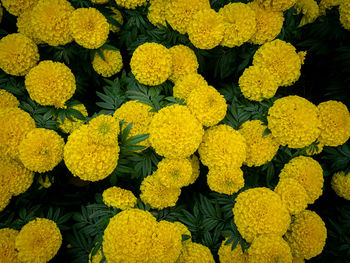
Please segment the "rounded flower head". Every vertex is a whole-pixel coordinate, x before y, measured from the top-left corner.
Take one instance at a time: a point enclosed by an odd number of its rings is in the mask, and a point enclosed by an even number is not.
[[[75,77],[69,68],[64,64],[59,62],[47,61],[41,61],[38,65],[31,69],[25,78],[25,85],[30,97],[35,101],[40,104],[46,106],[54,106],[57,108],[65,108],[65,102],[72,97],[76,89]]]
[[[123,25],[123,17],[120,11],[117,9],[113,7],[108,7],[108,9],[109,9],[114,13],[110,16],[115,20],[121,25]],[[116,33],[120,31],[120,27],[112,24],[110,24],[110,31],[114,33]]]
[[[316,1],[312,0],[297,0],[295,5],[295,9],[296,7],[298,13],[302,12],[303,16],[299,25],[300,26],[302,26],[313,22],[319,17],[320,13],[319,7]]]
[[[34,7],[38,1],[39,0],[2,0],[2,4],[7,11],[11,14],[17,16],[18,16],[24,12],[25,11]]]
[[[103,45],[106,41],[108,37],[110,27],[108,22],[104,15],[94,8],[77,8],[72,14],[69,20],[69,26],[71,34],[74,39],[76,43],[85,48],[90,49],[97,49]]]
[[[160,44],[154,43],[144,43],[136,48],[132,56],[130,63],[131,70],[137,80],[142,84],[146,85],[155,86],[161,84],[167,80],[170,75],[172,71],[172,57],[170,52],[167,48]]]
[[[8,228],[4,228],[0,229],[0,262],[19,263],[21,262],[18,258],[18,253],[15,249],[15,241],[17,236],[19,232],[16,230]]]
[[[272,98],[275,94],[278,88],[278,84],[276,78],[270,73],[268,69],[258,66],[251,66],[246,68],[243,73],[239,79],[239,86],[243,95],[249,100],[258,101],[262,101],[263,99],[267,99]]]
[[[51,171],[62,160],[63,156],[64,141],[62,137],[55,132],[55,131],[42,128],[37,128],[28,132],[25,137],[22,141],[19,146],[19,157],[24,166],[28,169],[32,171],[43,173],[44,172]]]
[[[289,148],[301,148],[309,145],[316,140],[320,133],[320,121],[318,115],[318,110],[316,106],[307,100],[301,97],[295,95],[281,98],[275,101],[272,107],[269,109],[267,118],[268,122],[268,127],[275,139],[282,145],[288,145]]]
[[[165,186],[161,183],[159,178],[155,172],[154,174],[146,177],[143,181],[140,187],[141,192],[140,197],[145,204],[149,204],[152,208],[156,209],[161,210],[167,207],[171,207],[175,205],[181,193],[181,188],[169,188]]]
[[[272,160],[279,148],[279,144],[277,142],[273,137],[272,134],[270,134],[263,136],[264,132],[267,128],[261,121],[257,120],[253,120],[251,121],[247,121],[241,126],[239,131],[245,139],[247,147],[246,150],[247,155],[246,159],[244,163],[245,164],[250,167],[255,166],[260,166]]]
[[[292,159],[283,167],[279,176],[281,180],[288,178],[292,178],[296,180],[300,184],[304,187],[308,196],[307,202],[310,204],[314,203],[319,197],[322,193],[323,181],[324,183],[323,175],[323,171],[321,165],[316,161],[310,157],[299,156]]]
[[[135,9],[137,7],[142,6],[145,2],[146,4],[147,0],[115,0],[116,4],[119,6],[129,9]]]
[[[118,73],[119,73],[123,66],[123,64],[122,57],[120,51],[114,50],[104,50],[102,51],[104,58],[102,58],[98,52],[95,52],[95,54],[92,63],[93,69],[99,74],[104,77],[110,77]]]
[[[17,159],[19,154],[18,146],[24,137],[25,137],[26,133],[35,128],[35,122],[28,113],[18,108],[0,108],[0,151],[2,155],[7,156],[13,159]]]
[[[324,247],[327,236],[327,230],[323,221],[314,211],[306,210],[296,215],[285,237],[291,249],[294,256],[309,259],[318,255],[321,253]]]
[[[90,140],[94,143],[105,146],[113,146],[118,145],[118,135],[120,131],[119,123],[118,122],[114,117],[107,115],[100,115],[90,121],[88,125],[89,133]]]
[[[205,246],[201,244],[191,242],[187,242],[183,244],[182,250],[180,255],[176,262],[179,263],[195,263],[199,262],[204,263],[213,263],[215,262],[212,254],[208,247]]]
[[[211,49],[219,45],[222,40],[224,36],[225,30],[225,23],[223,17],[212,9],[203,9],[195,14],[188,28],[188,33],[189,39],[194,46],[200,49]]]
[[[137,209],[128,209],[119,213],[112,218],[104,232],[102,245],[104,254],[107,262],[113,263],[122,262],[148,262],[152,256],[152,250],[153,242],[152,238],[156,230],[157,222],[150,212]]]
[[[17,18],[17,23],[16,23],[19,34],[20,33],[27,36],[29,38],[36,44],[43,44],[44,42],[38,37],[34,27],[33,28],[32,21],[32,10],[34,9],[29,9],[25,11]]]
[[[322,102],[318,106],[321,123],[321,131],[320,135],[318,139],[320,143],[329,146],[338,146],[343,144],[349,139],[350,135],[350,115],[348,110],[346,106],[342,103],[338,101],[334,101],[330,101]]]
[[[256,23],[255,12],[247,4],[239,3],[229,3],[219,10],[219,14],[223,16],[225,24],[225,31],[223,39],[220,45],[229,47],[240,46],[244,43],[248,41],[256,31]]]
[[[202,126],[194,116],[190,112],[186,106],[179,105],[175,104],[161,109],[153,118],[150,127],[150,141],[152,146],[159,155],[170,158],[184,158],[188,157],[196,151],[202,140],[204,132]]]
[[[282,202],[286,207],[289,210],[290,214],[297,214],[302,211],[306,209],[308,202],[309,197],[308,196],[306,191],[303,186],[294,179],[292,178],[283,178],[285,179],[281,179],[274,190],[281,198]]]
[[[246,158],[246,145],[244,137],[237,131],[227,125],[223,124],[216,126],[212,127],[205,131],[202,142],[198,150],[200,157],[202,163],[207,166],[211,169],[217,167],[225,168],[240,167]]]
[[[116,207],[122,210],[128,209],[129,208],[133,208],[136,204],[137,199],[131,191],[127,190],[117,187],[114,186],[109,188],[104,191],[102,195],[103,199],[103,202],[108,206]]]
[[[283,11],[287,10],[293,6],[296,2],[298,0],[256,0],[258,4],[259,4],[263,7],[268,10],[277,11]]]
[[[350,30],[350,1],[348,0],[342,0],[344,1],[340,1],[339,10],[339,19],[341,24],[346,30]]]
[[[32,221],[31,221],[24,226],[20,231],[16,239],[15,245],[18,252],[18,257],[22,263],[45,263],[51,260],[57,253],[62,243],[62,237],[60,231],[55,222],[48,219],[42,218],[38,218]]]
[[[90,181],[97,181],[105,178],[112,173],[117,165],[119,157],[119,147],[117,143],[110,146],[104,146],[93,142],[90,138],[90,130],[87,125],[83,125],[69,136],[66,144],[64,148],[64,160],[67,167],[72,173],[75,176],[81,177],[79,179]]]
[[[158,167],[156,172],[161,184],[169,188],[180,188],[189,185],[192,174],[192,167],[191,162],[187,159],[171,159],[165,158],[158,163]]]
[[[340,171],[342,172],[335,173],[332,178],[331,184],[332,188],[336,193],[337,195],[346,199],[346,200],[350,200],[350,173],[349,173],[345,175],[345,173],[344,171]]]
[[[157,24],[160,24],[165,27],[166,25],[166,9],[169,1],[167,0],[150,0],[150,5],[148,9],[147,19],[148,17],[148,19],[153,25],[158,27],[159,25]]]
[[[73,39],[70,33],[69,28],[69,19],[71,16],[74,9],[68,0],[39,0],[38,4],[33,8],[31,16],[32,16],[31,21],[32,26],[34,29],[34,36],[45,42],[51,46],[64,45],[70,43]]]
[[[192,20],[194,15],[199,11],[205,9],[210,9],[210,4],[208,0],[196,0],[192,1],[182,0],[172,0],[168,2],[166,9],[166,13],[165,17],[167,22],[169,23],[172,28],[178,31],[182,34],[186,33],[189,25]]]
[[[12,195],[18,195],[25,192],[29,188],[33,182],[34,177],[34,173],[24,167],[23,164],[18,161],[8,158],[0,158],[0,185],[6,186],[7,191]]]
[[[215,125],[221,121],[225,117],[227,109],[227,105],[224,96],[219,93],[213,86],[207,86],[202,88],[196,89],[192,91],[186,101],[188,107],[191,112],[200,122],[204,126],[209,127]]]
[[[235,168],[213,168],[209,169],[209,171],[207,175],[207,181],[209,188],[213,191],[224,194],[231,195],[237,192],[243,187],[244,187],[244,182],[243,173],[241,169],[237,167],[233,167]]]
[[[20,103],[19,102],[16,97],[12,94],[6,91],[7,90],[0,89],[0,108],[13,107],[18,107]]]
[[[291,250],[287,243],[281,236],[277,235],[262,235],[255,238],[252,243],[248,251],[248,261],[251,263],[266,263],[275,262],[284,263],[288,263],[292,262],[292,257]]]
[[[229,239],[227,238],[224,240],[223,240],[219,249],[218,254],[220,262],[221,263],[229,263],[233,262],[238,263],[248,263],[247,254],[244,253],[243,254],[241,245],[238,243],[234,249],[232,251],[232,243],[230,243],[227,245],[225,245],[225,242]]]
[[[197,70],[199,66],[196,55],[195,54],[193,50],[186,46],[182,45],[178,45],[171,47],[169,50],[171,54],[172,58],[172,72],[169,78],[171,81],[175,82],[186,75],[193,73],[197,73]]]
[[[153,117],[155,113],[149,111],[153,108],[146,104],[136,101],[129,101],[121,105],[121,107],[116,110],[113,117],[120,121],[122,120],[126,122],[123,126],[132,123],[131,129],[129,133],[129,137],[133,136],[145,134],[149,134],[149,127]],[[142,141],[137,144],[147,147],[151,145],[148,137],[146,140]]]
[[[13,33],[15,34],[10,34],[4,37],[0,40],[0,67],[5,73],[16,76],[22,76],[26,75],[31,68],[34,67],[39,60],[39,54],[38,49],[35,43],[30,39],[24,35],[19,33]]]
[[[195,155],[194,155],[190,158],[188,159],[190,160],[192,167],[192,172],[190,182],[190,184],[192,184],[196,181],[200,174],[200,163],[198,157]]]
[[[253,64],[260,67],[265,68],[271,72],[275,77],[278,82],[279,86],[289,86],[299,79],[301,73],[300,72],[302,61],[300,57],[296,51],[295,47],[288,43],[278,39],[273,41],[266,43],[259,48],[254,55],[253,60]]]
[[[283,26],[284,19],[283,12],[279,11],[279,12],[268,10],[260,6],[255,2],[250,2],[248,5],[255,11],[256,27],[256,31],[252,36],[250,40],[251,43],[261,45],[276,38],[280,32]]]
[[[274,234],[282,236],[287,230],[291,220],[288,211],[282,202],[278,194],[267,188],[261,187],[246,190],[238,195],[233,209],[234,221],[238,230],[242,236],[247,242],[251,242],[258,236],[264,234]]]
[[[192,73],[185,76],[176,81],[176,82],[173,88],[173,96],[177,98],[183,99],[187,99],[191,92],[196,89],[200,89],[209,85],[208,84],[207,82],[201,75],[196,73]]]
[[[72,120],[71,120],[67,118],[64,119],[63,124],[60,118],[57,119],[59,125],[58,127],[65,133],[71,133],[85,123],[85,121],[83,120],[78,119],[74,117],[72,117]],[[72,107],[72,108],[79,111],[84,117],[88,117],[88,113],[84,105],[82,104],[78,104]]]

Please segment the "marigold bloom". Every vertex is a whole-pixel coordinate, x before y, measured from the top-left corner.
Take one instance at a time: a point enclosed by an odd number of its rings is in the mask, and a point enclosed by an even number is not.
[[[169,188],[180,188],[189,185],[192,174],[192,166],[190,161],[186,158],[180,159],[172,159],[164,158],[158,163],[158,167],[156,171],[158,177],[160,181],[160,183]]]
[[[304,211],[296,215],[285,237],[291,248],[292,252],[295,257],[299,257],[309,259],[318,255],[321,253],[325,245],[325,241],[327,237],[327,230],[323,221],[315,212],[308,210],[304,210]]]
[[[34,9],[27,9],[29,10],[25,10],[20,16],[18,16],[16,25],[19,33],[20,33],[27,36],[29,38],[36,44],[41,44],[45,43],[43,41],[39,39],[35,30],[35,29],[32,24],[32,10]]]
[[[217,167],[225,168],[240,167],[246,158],[246,145],[244,137],[237,131],[227,125],[224,124],[216,126],[210,128],[205,131],[202,142],[198,150],[200,157],[202,163],[207,166],[211,169]]]
[[[336,193],[338,196],[342,197],[347,200],[350,200],[350,173],[345,174],[345,172],[344,171],[340,171],[342,172],[335,173],[332,178],[331,184],[332,188]]]
[[[277,11],[283,11],[287,10],[293,6],[296,2],[298,0],[256,0],[258,4],[259,4],[263,7],[268,10]]]
[[[32,8],[37,4],[38,0],[2,0],[2,4],[7,11],[11,14],[17,16],[18,16],[24,12],[25,11]]]
[[[342,0],[341,2],[340,0],[339,11],[339,18],[340,22],[345,29],[350,30],[350,1],[348,0]]]
[[[204,132],[202,126],[190,112],[186,106],[179,105],[175,104],[161,109],[153,118],[150,125],[150,141],[152,146],[159,155],[170,158],[184,158],[188,157],[196,151],[202,140]]]
[[[218,251],[218,255],[219,257],[220,263],[229,263],[233,262],[238,263],[248,263],[248,261],[247,254],[242,252],[242,248],[239,242],[236,247],[232,250],[232,242],[225,246],[225,242],[229,239],[227,237],[226,239],[222,241],[221,245]]]
[[[278,194],[267,188],[263,187],[259,187],[246,190],[238,195],[233,209],[234,221],[238,230],[244,239],[248,242],[252,242],[257,236],[265,234],[274,234],[282,236],[286,233],[291,220],[290,216],[288,211],[282,202]]]
[[[13,107],[18,107],[20,103],[19,102],[17,98],[11,93],[6,91],[6,90],[1,89],[0,92],[0,108]]]
[[[88,125],[89,133],[89,138],[92,142],[100,145],[109,146],[113,146],[118,144],[118,135],[120,131],[119,123],[118,122],[114,117],[107,115],[100,115],[90,121]]]
[[[208,84],[207,82],[200,74],[196,73],[192,73],[185,76],[176,81],[176,82],[173,88],[173,96],[177,98],[183,99],[187,99],[191,92],[196,89],[200,89],[209,85]]]
[[[160,44],[154,43],[144,43],[136,48],[132,56],[130,63],[131,70],[137,80],[142,84],[146,85],[155,86],[161,84],[167,80],[170,75],[172,71],[172,57],[170,52],[167,48]]]
[[[38,49],[35,43],[29,38],[22,34],[18,33],[13,33],[1,38],[0,43],[0,67],[5,73],[16,76],[22,76],[26,75],[31,68],[34,67],[39,60],[39,54]]]
[[[115,0],[116,4],[119,6],[121,6],[128,9],[135,9],[137,7],[141,6],[145,3],[146,3],[147,0]]]
[[[111,206],[116,207],[122,210],[126,210],[125,209],[134,207],[136,204],[137,199],[131,191],[117,187],[114,186],[107,189],[103,192],[102,197],[103,197],[103,201],[107,206]]]
[[[102,58],[100,54],[97,52],[95,54],[92,63],[93,69],[100,75],[104,77],[110,77],[118,73],[119,73],[123,66],[122,56],[121,55],[120,51],[114,50],[104,50],[102,51],[104,58]]]
[[[113,7],[107,7],[114,13],[110,16],[115,20],[122,26],[123,24],[123,17],[120,11],[117,9]],[[116,33],[120,31],[120,26],[117,26],[110,23],[110,31],[114,33]]]
[[[342,102],[336,101],[332,101],[321,102],[317,107],[319,110],[319,117],[321,121],[321,131],[320,135],[318,139],[320,143],[329,146],[338,146],[343,144],[349,139],[350,135],[350,115],[348,110],[346,106]]]
[[[16,238],[15,245],[18,252],[18,257],[22,263],[45,263],[51,260],[57,253],[62,243],[62,236],[59,229],[54,221],[48,219],[42,218],[36,218],[35,220],[31,221],[24,226],[20,231]]]
[[[13,229],[7,228],[4,228],[0,229],[0,262],[19,263],[21,262],[18,258],[18,253],[15,249],[15,241],[19,231]]]
[[[170,51],[172,58],[172,72],[169,78],[172,82],[175,82],[186,75],[193,73],[197,73],[197,70],[199,66],[196,55],[195,54],[193,50],[186,46],[182,45],[175,45],[168,50]]]
[[[192,184],[196,181],[200,174],[200,163],[198,157],[195,155],[194,154],[191,158],[187,158],[190,160],[192,167],[192,172],[190,182],[190,184]]]
[[[158,27],[159,25],[157,24],[160,24],[164,26],[166,26],[166,9],[169,1],[167,0],[150,0],[150,5],[148,9],[147,19],[148,17],[148,19],[153,25]]]
[[[213,168],[209,169],[209,171],[207,175],[207,181],[209,188],[213,191],[224,194],[231,195],[237,192],[243,187],[244,187],[244,182],[243,173],[241,169],[237,167],[233,167],[235,168]]]
[[[319,7],[316,1],[312,0],[297,0],[295,5],[295,9],[296,7],[298,13],[302,12],[303,16],[299,25],[300,26],[302,26],[313,22],[318,18],[320,14]]]
[[[272,107],[269,109],[267,118],[268,122],[268,127],[275,139],[282,145],[287,145],[291,148],[301,148],[309,145],[316,140],[320,133],[320,120],[318,116],[319,112],[316,106],[307,100],[298,96],[293,95],[281,98],[275,101]]]
[[[208,247],[205,246],[201,244],[191,242],[187,242],[183,244],[182,250],[180,255],[176,262],[179,263],[195,263],[199,262],[204,263],[213,263],[215,262],[212,254]]]
[[[85,123],[85,121],[83,120],[78,119],[74,117],[72,117],[72,120],[71,120],[67,118],[64,119],[63,124],[60,118],[57,118],[59,125],[58,127],[65,133],[71,133]],[[79,111],[84,117],[88,117],[88,113],[84,105],[82,104],[78,104],[72,107],[72,108]]]

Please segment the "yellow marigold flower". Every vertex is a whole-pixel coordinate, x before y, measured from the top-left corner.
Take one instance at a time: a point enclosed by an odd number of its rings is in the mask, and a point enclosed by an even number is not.
[[[71,16],[74,9],[70,2],[66,0],[39,0],[38,4],[33,8],[31,16],[32,16],[31,21],[34,31],[34,36],[45,42],[51,46],[65,45],[73,41],[73,39],[69,30],[69,19]]]
[[[10,194],[14,195],[18,195],[25,192],[29,188],[33,182],[34,177],[34,173],[24,167],[23,164],[18,161],[12,159],[6,158],[0,158],[0,183],[6,187]]]
[[[268,263],[273,262],[288,263],[292,262],[292,257],[291,250],[288,244],[281,236],[277,235],[262,235],[255,238],[252,243],[248,251],[248,261],[251,263]]]
[[[256,24],[256,32],[252,36],[250,40],[251,43],[261,45],[276,38],[280,32],[283,26],[284,19],[283,12],[279,11],[277,12],[266,9],[257,4],[255,1],[248,4],[255,12]]]
[[[349,173],[345,175],[345,173],[344,171],[340,171],[342,172],[335,173],[332,178],[331,184],[332,188],[336,193],[337,195],[346,199],[346,200],[350,200],[350,173]]]
[[[126,122],[123,126],[129,125],[131,123],[133,124],[129,133],[129,137],[139,135],[145,134],[149,134],[149,130],[150,124],[155,113],[150,111],[152,107],[143,103],[136,101],[128,101],[115,111],[113,117],[118,119],[118,122],[122,120]],[[138,143],[138,145],[149,147],[150,143],[149,138]]]
[[[340,22],[345,29],[350,30],[350,1],[348,0],[343,0],[340,2],[339,9],[339,18]]]
[[[306,191],[308,196],[308,204],[314,203],[319,197],[322,193],[323,181],[324,183],[323,175],[323,171],[321,165],[315,160],[310,157],[299,156],[292,159],[285,165],[281,171],[280,176],[279,174],[280,179],[291,178],[295,179],[298,183],[302,185]]]
[[[108,7],[108,9],[112,10],[113,13],[111,17],[115,20],[121,25],[123,25],[123,17],[120,11],[117,9],[113,7]],[[112,24],[110,24],[110,31],[114,33],[116,33],[120,31],[120,27]]]
[[[128,209],[119,213],[112,218],[104,232],[102,245],[104,254],[107,262],[113,263],[122,262],[149,262],[152,257],[153,236],[157,227],[157,222],[150,212],[137,209]]]
[[[252,121],[247,121],[242,124],[239,131],[245,139],[247,147],[246,150],[247,155],[246,159],[244,163],[245,164],[250,167],[255,166],[260,166],[272,160],[279,148],[279,144],[277,142],[273,137],[272,134],[270,134],[263,136],[265,130],[266,130],[267,126],[263,125],[262,121],[256,120],[250,120]]]
[[[212,254],[208,247],[205,246],[201,244],[190,242],[184,242],[183,245],[181,253],[179,257],[176,262],[177,263],[199,263],[197,262],[206,263],[213,263],[215,262]]]
[[[18,16],[21,14],[25,11],[34,7],[38,1],[39,0],[2,0],[2,3],[4,7],[9,13],[13,15]]]
[[[210,9],[210,4],[208,0],[196,0],[192,1],[184,0],[172,0],[168,2],[166,9],[166,17],[165,15],[166,20],[170,25],[174,29],[178,31],[182,34],[186,33],[189,25],[192,20],[194,15],[199,11],[205,9]]]
[[[18,257],[22,263],[45,263],[51,260],[57,253],[62,243],[62,236],[59,229],[54,221],[48,219],[42,218],[36,218],[35,220],[31,221],[24,226],[20,231],[16,238],[15,245],[18,252]]]
[[[193,184],[196,181],[200,174],[200,163],[198,157],[195,155],[194,155],[190,158],[188,158],[191,163],[192,168],[192,172],[190,182],[189,184]]]
[[[202,88],[196,89],[192,91],[186,101],[188,107],[191,112],[199,121],[203,126],[209,127],[215,125],[225,118],[227,109],[227,105],[224,96],[219,93],[213,86],[207,86]]]
[[[116,4],[119,6],[129,9],[137,9],[135,8],[143,5],[143,4],[147,2],[147,0],[115,0]]]
[[[92,254],[93,248],[91,251],[89,255],[89,263],[100,263],[103,258],[103,257],[102,253],[101,248],[100,248],[95,255],[92,256]]]
[[[12,94],[2,89],[0,91],[0,108],[13,107],[18,107],[20,103],[19,102],[16,97]]]
[[[182,45],[178,45],[171,47],[169,50],[171,54],[172,58],[172,72],[169,78],[174,83],[179,79],[185,76],[186,75],[193,73],[197,73],[197,71],[199,66],[196,55],[195,54],[193,50],[186,46]]]
[[[113,146],[118,144],[118,135],[120,131],[120,129],[118,121],[113,117],[108,115],[100,115],[90,121],[88,125],[89,133],[90,140],[94,143],[101,145],[108,146]]]
[[[181,193],[181,188],[169,188],[165,186],[161,183],[159,178],[155,172],[154,174],[146,177],[143,181],[140,187],[141,192],[140,197],[145,204],[149,204],[152,208],[156,209],[161,210],[167,207],[171,207],[175,205]]]
[[[100,75],[104,77],[110,77],[118,73],[119,73],[123,66],[122,56],[121,55],[120,51],[114,50],[104,50],[102,51],[104,58],[102,58],[98,52],[95,52],[95,54],[92,63],[93,69]]]
[[[169,2],[168,0],[150,0],[150,5],[148,9],[147,19],[148,17],[148,19],[153,25],[158,27],[158,24],[160,24],[164,26],[166,26],[166,9]]]
[[[190,94],[193,90],[202,88],[208,86],[207,82],[200,74],[196,73],[192,73],[185,76],[176,81],[176,82],[173,88],[173,96],[177,98],[183,99],[187,99]]]
[[[222,40],[224,36],[225,28],[225,23],[222,15],[216,12],[212,9],[203,9],[195,14],[191,22],[188,27],[188,33],[189,39],[194,46],[200,49],[211,49],[219,45]]]
[[[317,107],[319,110],[319,115],[321,122],[321,131],[320,135],[318,139],[320,143],[329,146],[338,146],[343,144],[349,139],[350,135],[350,115],[348,110],[346,106],[342,102],[336,101],[332,101],[321,102]]]
[[[255,12],[247,4],[241,3],[229,3],[219,10],[219,14],[223,16],[225,24],[225,29],[224,36],[220,45],[229,47],[240,46],[244,43],[248,41],[256,31],[256,23]]]
[[[190,237],[192,237],[191,233],[188,229],[187,226],[180,222],[177,222],[177,221],[173,223],[176,228],[180,231],[181,235],[186,235]],[[190,240],[189,238],[188,240]]]
[[[294,256],[304,258],[308,260],[320,254],[324,247],[327,236],[327,230],[323,221],[315,212],[309,210],[305,210],[295,216],[294,220],[285,236]]]
[[[299,182],[292,178],[285,178],[280,180],[274,190],[276,193],[280,195],[282,202],[286,207],[290,213],[291,214],[297,214],[302,211],[306,209],[308,202],[309,197],[306,191],[302,185]]]
[[[227,125],[223,124],[216,126],[212,127],[205,131],[202,142],[198,150],[200,157],[202,163],[207,166],[211,169],[217,167],[225,168],[240,167],[246,158],[246,143],[244,137],[237,131]]]
[[[316,106],[307,100],[299,96],[291,95],[279,99],[274,102],[273,106],[269,109],[267,118],[268,122],[268,127],[275,139],[282,145],[287,145],[291,148],[301,148],[309,145],[316,140],[320,133],[320,121],[318,115],[319,112]]]
[[[25,78],[25,85],[30,97],[35,101],[40,104],[46,106],[54,106],[57,108],[65,108],[65,102],[72,97],[76,89],[75,77],[69,68],[65,64],[58,62],[48,61],[42,61],[36,66],[29,71]]]
[[[247,99],[255,101],[261,101],[264,99],[268,99],[273,97],[277,91],[278,87],[278,83],[276,79],[270,72],[267,68],[258,66],[251,66],[246,68],[243,73],[239,79],[239,85],[242,93]]]
[[[103,192],[102,197],[103,197],[103,201],[107,206],[111,206],[116,207],[122,210],[126,210],[125,209],[134,207],[136,204],[137,199],[131,191],[117,187],[114,186],[107,189]]]
[[[227,168],[219,168],[215,167],[210,169],[207,175],[207,181],[209,188],[213,191],[224,194],[231,195],[237,192],[243,187],[244,187],[244,182],[243,173],[241,169],[237,167]]]
[[[169,188],[180,188],[189,185],[192,173],[192,166],[190,161],[186,158],[180,159],[172,159],[164,158],[158,163],[158,167],[156,171],[158,177],[160,181],[160,183]]]
[[[90,130],[88,125],[84,125],[69,135],[67,142],[64,148],[64,160],[67,167],[72,173],[74,176],[78,176],[80,179],[90,181],[97,181],[105,178],[112,173],[117,165],[119,157],[119,147],[117,143],[111,146],[105,146],[92,142],[90,138]]]
[[[0,257],[0,262],[2,262],[7,263],[5,262],[14,263],[20,263],[20,261],[18,258],[18,254],[16,250],[15,249],[15,241],[17,236],[19,232],[16,230],[8,228],[3,228],[1,229],[0,230],[0,252],[1,250]]]
[[[141,83],[145,85],[155,86],[161,84],[167,80],[170,75],[172,71],[172,57],[170,52],[167,48],[160,44],[154,43],[144,43],[136,48],[132,56],[130,63],[131,70],[137,80]]]
[[[109,2],[109,0],[91,0],[92,3],[99,4],[104,4]]]
[[[63,124],[60,118],[57,118],[59,125],[58,127],[65,133],[71,133],[85,123],[85,121],[83,120],[78,119],[72,116],[72,120],[65,118]],[[84,105],[82,104],[78,104],[72,107],[72,108],[79,111],[84,117],[88,117],[88,113]]]
[[[18,146],[24,137],[25,137],[26,133],[35,128],[35,122],[28,113],[18,108],[0,108],[0,151],[2,155],[7,156],[13,159],[17,159],[19,154]]]
[[[286,233],[291,220],[289,213],[287,209],[282,202],[278,194],[267,188],[263,187],[259,187],[246,190],[238,195],[233,209],[234,221],[238,230],[244,239],[249,243],[253,241],[257,236],[265,234],[274,234],[282,236]]]
[[[42,128],[37,128],[28,132],[25,137],[22,141],[19,146],[19,157],[24,166],[29,170],[41,173],[53,170],[63,158],[63,154],[64,142],[63,138],[59,135],[55,131]]]
[[[79,8],[74,11],[71,16],[69,20],[69,26],[71,34],[76,43],[85,48],[90,49],[97,49],[103,45],[106,41],[108,37],[110,26],[105,16],[96,9],[91,7],[89,8]]]
[[[263,7],[268,10],[277,11],[284,11],[289,9],[295,4],[297,0],[256,0],[258,4],[259,4]]]
[[[303,16],[299,25],[300,26],[302,26],[313,22],[318,18],[320,14],[319,7],[316,1],[312,0],[297,0],[295,5],[295,9],[296,7],[298,13],[302,12]]]
[[[340,5],[341,1],[342,0],[321,0],[319,3],[319,5],[320,15],[324,15],[326,14],[326,10],[332,9],[335,5],[336,6]]]
[[[32,10],[34,9],[28,9],[30,10],[26,10],[19,16],[18,16],[16,25],[17,25],[18,32],[22,34],[27,36],[29,38],[34,41],[35,44],[43,44],[44,42],[38,38],[36,31],[32,24]]]
[[[268,69],[275,77],[278,82],[279,86],[289,86],[299,79],[300,75],[301,64],[301,60],[296,52],[295,48],[291,44],[278,39],[273,41],[266,43],[259,48],[254,55],[253,60],[253,65],[254,65]]]
[[[190,113],[189,109],[185,106],[175,104],[161,109],[153,118],[150,125],[150,141],[152,146],[159,155],[170,158],[184,158],[188,157],[196,151],[202,140],[204,132],[202,126],[194,116]]]
[[[236,247],[232,250],[232,243],[230,243],[227,245],[225,245],[225,243],[228,239],[227,237],[226,239],[222,241],[221,245],[218,251],[218,255],[219,257],[220,263],[229,263],[233,262],[238,263],[248,263],[248,261],[247,254],[243,253],[242,250],[241,245],[238,243]]]
[[[39,60],[39,54],[38,49],[35,43],[29,38],[22,34],[18,33],[14,33],[8,35],[4,37],[0,40],[0,67],[5,73],[16,76],[22,76],[26,75],[31,68],[34,67]]]

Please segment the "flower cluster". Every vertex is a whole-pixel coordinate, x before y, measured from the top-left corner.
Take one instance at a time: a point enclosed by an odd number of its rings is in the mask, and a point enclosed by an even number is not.
[[[125,209],[134,207],[136,204],[136,198],[132,192],[118,187],[110,187],[104,191],[102,195],[104,203],[109,206],[116,207],[122,210],[126,210]]]
[[[0,108],[4,108],[17,107],[19,106],[19,102],[17,98],[12,94],[6,91],[1,89],[0,92]]]
[[[348,172],[346,175],[344,171],[340,171],[342,172],[335,173],[332,178],[331,184],[332,188],[338,196],[342,197],[347,200],[350,200],[350,175]]]
[[[110,77],[118,73],[122,69],[123,65],[122,57],[120,51],[112,50],[103,50],[102,52],[103,58],[97,51],[95,54],[92,63],[93,69],[99,74],[104,77]]]

